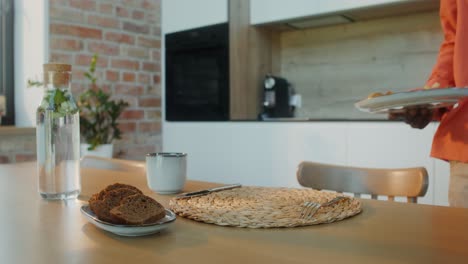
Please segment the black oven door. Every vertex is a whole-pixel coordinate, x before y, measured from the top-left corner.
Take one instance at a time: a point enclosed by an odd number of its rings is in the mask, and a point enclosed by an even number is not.
[[[165,92],[166,104],[166,120],[171,121],[212,121],[229,120],[229,53],[227,41],[224,41],[227,36],[227,32],[216,33],[220,30],[209,33],[209,28],[205,27],[202,31],[196,29],[166,36],[166,88]]]

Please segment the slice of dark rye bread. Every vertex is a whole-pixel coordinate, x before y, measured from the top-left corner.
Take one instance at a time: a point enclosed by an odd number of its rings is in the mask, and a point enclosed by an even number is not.
[[[139,194],[136,190],[128,188],[119,188],[117,189],[112,189],[106,192],[102,195],[102,199],[97,199],[91,200],[91,198],[89,202],[91,210],[94,212],[99,219],[108,222],[118,224],[122,222],[117,219],[114,219],[110,213],[111,209],[119,205],[123,199],[127,197],[132,195]]]
[[[105,195],[110,191],[122,188],[130,189],[135,190],[136,193],[143,193],[139,189],[133,186],[126,184],[119,183],[115,183],[106,187],[106,188],[100,191],[99,193],[93,194],[89,200],[89,204],[90,208],[94,213],[95,211],[95,202],[99,200],[103,200]]]
[[[163,206],[153,199],[145,195],[137,188],[130,185],[119,183],[111,184],[98,193],[94,194],[89,200],[89,204],[90,208],[100,220],[116,224],[133,224],[154,223],[165,216],[165,210]],[[121,205],[126,197],[132,196],[135,195],[140,195],[143,197],[125,200],[125,208],[130,207],[139,208],[127,219],[125,214],[119,213],[115,216],[110,213],[111,210]],[[145,218],[142,223],[136,218],[141,217]]]
[[[115,184],[110,185],[98,193],[96,198],[100,200],[102,200],[105,194],[110,191],[117,189],[124,188],[135,190],[137,193],[141,193],[142,195],[142,191],[135,187],[131,185],[119,183],[115,183]]]
[[[147,224],[154,223],[161,219],[165,217],[166,214],[163,206],[155,200],[145,195],[141,194],[136,194],[134,195],[128,196],[121,200],[120,205],[111,209],[110,213],[113,218],[117,220],[121,223],[133,225]]]

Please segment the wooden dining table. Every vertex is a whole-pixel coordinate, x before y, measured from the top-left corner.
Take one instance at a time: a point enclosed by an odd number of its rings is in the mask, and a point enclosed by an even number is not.
[[[371,200],[362,199],[363,211],[359,215],[334,223],[292,228],[254,229],[234,227],[226,227],[198,222],[180,217],[171,225],[158,234],[139,237],[122,237],[100,229],[87,221],[80,211],[80,207],[86,204],[90,196],[110,184],[117,182],[132,184],[167,207],[172,195],[159,195],[148,190],[144,174],[94,169],[82,169],[82,193],[78,199],[62,201],[51,201],[42,199],[37,191],[36,163],[21,163],[11,165],[0,165],[0,263],[110,263],[114,264],[127,263],[332,263],[468,263],[468,209]],[[192,191],[219,185],[214,183],[188,181],[184,191]]]

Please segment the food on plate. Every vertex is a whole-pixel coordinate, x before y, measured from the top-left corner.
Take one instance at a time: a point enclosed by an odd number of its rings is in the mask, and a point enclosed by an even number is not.
[[[131,189],[139,193],[143,193],[139,189],[131,185],[119,183],[115,183],[115,184],[110,185],[105,188],[105,189],[100,192],[100,195],[102,195],[110,191],[123,188]]]
[[[99,200],[103,200],[104,196],[109,192],[114,190],[123,188],[130,189],[131,189],[138,193],[142,193],[139,189],[133,186],[125,184],[117,183],[116,183],[106,187],[106,188],[100,191],[100,192],[93,195],[90,200],[90,206],[92,210],[93,203],[92,205],[91,201]]]
[[[369,99],[378,97],[383,96],[383,94],[379,92],[374,92],[370,94],[369,94],[367,98]]]
[[[119,206],[113,208],[110,212],[113,218],[117,219],[121,223],[135,225],[153,223],[157,221],[165,216],[165,210],[163,206],[156,201],[150,197],[146,196],[142,194],[137,194],[129,196],[123,198]]]
[[[117,183],[108,186],[100,192],[95,194],[90,198],[89,203],[90,208],[100,220],[115,224],[130,224],[134,225],[152,223],[157,221],[165,216],[165,210],[163,206],[153,199],[143,194],[137,187],[125,184]],[[116,208],[120,209],[112,211]]]
[[[389,95],[393,94],[393,92],[392,91],[388,91],[384,93],[378,92],[374,92],[368,95],[367,99],[375,98],[377,97]]]
[[[124,198],[128,196],[137,194],[138,192],[132,189],[128,188],[120,188],[118,189],[114,189],[110,191],[105,192],[101,199],[98,199],[94,196],[90,199],[89,204],[91,209],[97,216],[101,220],[108,222],[115,223],[119,223],[112,216],[110,213],[111,209],[119,205]]]

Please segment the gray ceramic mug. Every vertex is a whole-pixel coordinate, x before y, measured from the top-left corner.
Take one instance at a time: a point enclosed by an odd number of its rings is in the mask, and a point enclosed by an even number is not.
[[[172,194],[181,192],[183,189],[186,181],[187,167],[187,153],[165,152],[158,152],[156,153],[150,153],[146,155],[146,170],[147,182],[150,189],[161,194]]]

